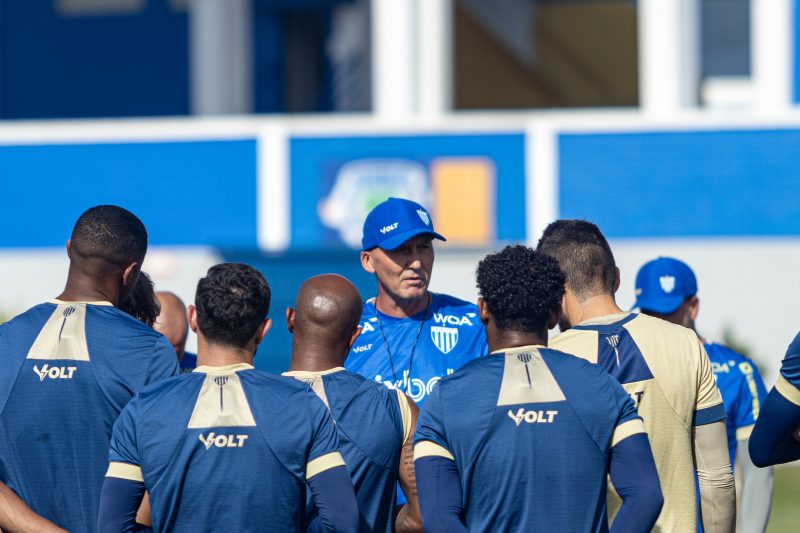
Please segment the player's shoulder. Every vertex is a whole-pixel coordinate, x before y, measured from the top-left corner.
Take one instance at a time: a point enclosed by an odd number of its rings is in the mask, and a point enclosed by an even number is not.
[[[724,362],[734,366],[744,362],[751,362],[747,357],[725,345],[712,341],[710,342],[705,342],[703,345],[710,359],[714,362]]]
[[[447,311],[464,314],[466,315],[471,313],[477,315],[478,308],[475,304],[444,293],[435,293],[431,292],[431,307],[434,312],[439,311]]]
[[[499,354],[490,354],[471,359],[454,372],[446,376],[441,377],[437,383],[437,387],[444,385],[444,388],[451,391],[464,388],[469,389],[474,386],[475,381],[485,379],[490,376],[495,372],[502,372],[504,364],[504,356]]]
[[[0,325],[0,339],[7,338],[11,338],[17,335],[33,332],[37,333],[42,324],[48,319],[57,305],[48,302],[36,305],[17,315]]]

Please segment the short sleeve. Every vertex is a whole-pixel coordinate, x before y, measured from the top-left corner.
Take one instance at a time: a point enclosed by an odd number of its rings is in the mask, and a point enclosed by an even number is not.
[[[174,349],[164,336],[158,335],[154,343],[153,351],[148,373],[145,384],[151,384],[176,375],[180,374],[180,366]]]
[[[800,334],[799,332],[788,348],[780,370],[780,374],[776,382],[775,387],[782,396],[794,404],[800,406]]]
[[[134,397],[125,407],[113,426],[109,454],[109,468],[105,477],[113,477],[142,482],[143,478],[139,460],[136,432],[136,412],[138,403]]]
[[[635,434],[646,433],[646,429],[633,401],[629,394],[613,379],[613,400],[618,416],[611,440],[611,448],[623,440]]]
[[[418,420],[414,440],[414,460],[430,456],[438,456],[453,460],[455,459],[449,448],[445,435],[444,416],[440,391],[442,387],[441,382],[434,390],[423,406]]]
[[[698,367],[698,382],[697,397],[693,419],[693,425],[697,426],[709,424],[726,419],[726,415],[721,396],[715,381],[710,360],[703,346],[698,339],[697,344],[699,362]]]
[[[308,397],[309,419],[312,425],[312,440],[306,466],[306,479],[310,479],[316,475],[335,467],[346,465],[338,449],[338,442],[335,424],[327,408],[314,392],[308,389]]]
[[[748,438],[757,419],[764,396],[761,392],[764,387],[757,370],[751,361],[743,361],[736,365],[741,375],[741,379],[738,385],[738,393],[732,414],[737,440],[744,440]]]

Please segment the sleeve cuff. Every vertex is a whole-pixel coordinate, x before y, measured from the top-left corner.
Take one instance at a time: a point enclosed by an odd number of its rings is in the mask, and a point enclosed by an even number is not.
[[[775,384],[775,387],[780,394],[786,399],[795,405],[800,406],[800,390],[786,379],[783,375],[779,375]]]
[[[318,457],[309,462],[306,467],[306,479],[309,479],[327,470],[340,466],[345,466],[345,463],[340,453],[336,451]]]
[[[408,399],[400,389],[395,389],[397,393],[398,401],[402,419],[403,429],[403,446],[408,442],[411,435],[411,410],[408,401]]]
[[[127,463],[115,462],[111,462],[107,471],[106,477],[111,477],[139,482],[143,482],[143,477],[141,468],[137,465]]]
[[[693,426],[697,426],[706,425],[726,419],[726,413],[723,404],[720,403],[714,406],[695,410],[693,417]]]
[[[617,426],[616,427],[613,433],[611,441],[611,447],[613,447],[623,440],[633,435],[646,432],[642,419],[636,418],[622,423]]]
[[[420,459],[420,458],[433,456],[446,458],[454,461],[454,456],[445,448],[438,444],[431,441],[424,440],[416,443],[414,447],[414,460]]]

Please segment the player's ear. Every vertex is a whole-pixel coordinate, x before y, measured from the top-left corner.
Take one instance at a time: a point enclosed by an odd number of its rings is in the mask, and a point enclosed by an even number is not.
[[[375,273],[375,269],[372,261],[372,257],[369,251],[362,251],[360,255],[361,264],[363,269],[367,272],[373,274]]]
[[[349,347],[352,347],[355,342],[360,334],[361,334],[362,330],[361,326],[360,325],[356,327],[351,336],[351,338],[349,343]]]
[[[268,318],[261,322],[258,329],[255,340],[256,341],[256,345],[260,344],[268,332],[271,328],[272,324],[272,319]]]
[[[689,310],[691,321],[695,321],[697,316],[699,312],[699,300],[696,296],[692,296],[690,300],[690,305]]]
[[[68,239],[66,243],[66,249],[68,257],[72,258],[71,257],[71,239]]]
[[[296,312],[291,306],[287,306],[285,313],[285,317],[288,331],[293,334],[295,325]]]
[[[187,308],[187,318],[189,325],[190,329],[195,333],[198,331],[197,326],[197,313],[195,305],[190,304]]]
[[[621,279],[620,271],[619,267],[615,267],[615,278],[614,289],[613,294],[616,294],[620,286],[620,277]]]
[[[133,286],[136,282],[138,278],[140,269],[139,268],[139,264],[136,262],[132,262],[123,270],[122,277],[122,286],[128,288]]]
[[[490,314],[488,308],[485,301],[483,297],[479,297],[477,301],[477,305],[479,313],[480,320],[483,325],[487,325],[490,318]]]

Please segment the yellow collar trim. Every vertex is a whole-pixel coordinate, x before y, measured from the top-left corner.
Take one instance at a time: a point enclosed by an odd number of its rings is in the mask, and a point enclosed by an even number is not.
[[[104,306],[109,306],[113,307],[113,304],[107,301],[64,301],[54,298],[48,303],[52,303],[60,305],[71,304],[82,304]]]
[[[215,375],[222,374],[229,374],[241,370],[251,370],[255,367],[246,363],[238,363],[236,364],[221,366],[212,366],[204,365],[196,367],[193,372],[203,373]]]
[[[492,354],[505,353],[515,353],[525,351],[537,350],[543,348],[547,348],[547,346],[541,345],[526,345],[524,346],[496,350],[490,353]]]
[[[299,378],[311,378],[331,374],[345,370],[345,367],[335,367],[330,369],[321,371],[305,371],[301,370],[297,371],[289,371],[282,373],[283,376]]]
[[[577,326],[592,325],[605,325],[612,324],[632,314],[631,312],[623,311],[624,312],[597,317],[580,322]]]

